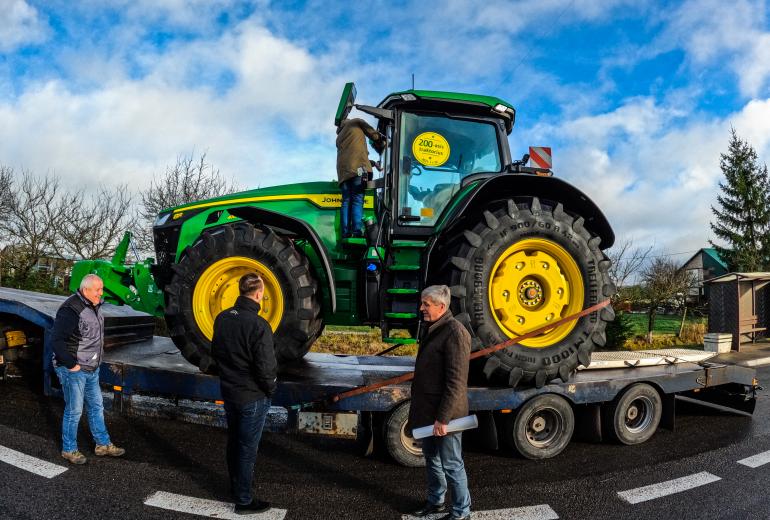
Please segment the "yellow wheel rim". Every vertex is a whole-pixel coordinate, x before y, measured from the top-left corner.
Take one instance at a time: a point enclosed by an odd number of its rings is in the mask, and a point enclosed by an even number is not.
[[[216,316],[222,311],[234,305],[239,293],[238,282],[244,274],[256,272],[262,277],[265,286],[263,300],[261,306],[260,315],[268,321],[274,332],[277,328],[283,316],[284,301],[283,294],[279,283],[273,272],[260,262],[251,258],[235,256],[222,259],[215,262],[206,269],[199,278],[195,286],[192,301],[195,320],[202,333],[210,340],[213,336],[213,327]]]
[[[488,296],[494,319],[503,332],[509,337],[519,336],[582,310],[584,299],[583,277],[575,260],[563,247],[547,239],[525,239],[510,246],[499,256],[491,271]],[[567,336],[575,326],[574,321],[547,330],[538,336],[521,342],[523,346],[541,348],[553,345]]]

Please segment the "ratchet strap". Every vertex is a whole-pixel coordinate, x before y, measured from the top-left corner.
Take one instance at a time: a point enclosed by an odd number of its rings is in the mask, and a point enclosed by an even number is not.
[[[547,330],[578,319],[597,311],[609,305],[611,300],[607,299],[583,310],[538,328],[519,336],[512,338],[500,343],[471,353],[469,359],[472,360],[506,348],[538,335]],[[289,409],[297,410],[321,403],[334,404],[344,399],[371,392],[384,387],[408,381],[414,378],[414,371],[407,373],[372,384],[354,388],[318,401],[290,406]]]

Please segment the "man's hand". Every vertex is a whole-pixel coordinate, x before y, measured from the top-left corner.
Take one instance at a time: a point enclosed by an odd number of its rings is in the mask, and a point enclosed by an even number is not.
[[[439,421],[435,421],[434,423],[433,430],[433,435],[437,437],[441,437],[447,435],[447,424],[440,423]]]
[[[73,368],[69,369],[67,369],[71,372],[77,372],[81,370],[81,366],[78,364],[76,364]]]

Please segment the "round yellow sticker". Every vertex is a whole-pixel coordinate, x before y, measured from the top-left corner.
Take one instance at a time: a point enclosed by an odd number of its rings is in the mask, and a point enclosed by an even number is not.
[[[412,147],[412,152],[417,161],[426,166],[435,167],[443,165],[449,159],[450,153],[450,147],[446,139],[440,134],[433,132],[425,132],[418,135],[413,142]]]

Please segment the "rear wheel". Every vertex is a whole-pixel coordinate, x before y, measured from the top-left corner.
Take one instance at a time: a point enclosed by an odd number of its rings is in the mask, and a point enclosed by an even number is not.
[[[642,383],[633,385],[614,401],[602,409],[603,431],[607,432],[610,438],[623,444],[630,445],[639,444],[645,442],[657,431],[662,415],[662,400],[659,393],[652,386]]]
[[[399,405],[387,414],[383,428],[384,443],[388,453],[395,461],[404,466],[411,467],[420,467],[425,465],[425,460],[423,455],[421,442],[407,434],[406,427],[409,415],[410,402],[408,401]]]
[[[585,229],[583,218],[569,215],[561,205],[542,205],[537,197],[495,202],[482,214],[477,222],[463,231],[450,242],[444,273],[452,292],[452,309],[457,319],[464,323],[474,336],[474,351],[519,336],[576,313],[612,295],[615,290],[608,273],[610,263],[599,248],[600,239]],[[566,382],[579,365],[588,365],[593,348],[606,344],[605,325],[615,317],[610,306],[596,313],[546,330],[539,335],[487,356],[474,370],[483,373],[487,381],[514,387],[524,382],[540,387],[558,376]]]
[[[186,359],[205,372],[215,372],[215,366],[210,354],[210,346],[215,318],[222,311],[234,305],[239,293],[238,280],[248,272],[258,272],[263,279],[265,290],[260,315],[267,320],[275,334],[275,348],[279,362],[290,361],[304,356],[323,328],[317,292],[317,284],[309,268],[308,260],[296,249],[291,241],[279,236],[269,229],[262,230],[244,222],[206,230],[195,243],[186,249],[179,263],[174,266],[174,276],[166,288],[167,300],[165,315],[171,337]]]
[[[554,394],[544,394],[535,397],[526,402],[507,423],[506,436],[508,443],[524,457],[530,459],[543,459],[556,456],[566,448],[573,434],[575,423],[573,410],[568,402],[563,398]]]

